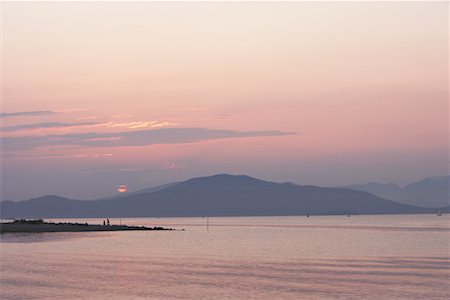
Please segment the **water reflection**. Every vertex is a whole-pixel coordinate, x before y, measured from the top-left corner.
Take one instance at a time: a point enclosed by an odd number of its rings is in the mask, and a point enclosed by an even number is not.
[[[100,232],[50,232],[34,233],[30,232],[18,233],[13,232],[11,233],[2,233],[0,236],[0,243],[41,243],[61,241],[67,240],[71,240],[81,238],[96,238],[109,235]]]

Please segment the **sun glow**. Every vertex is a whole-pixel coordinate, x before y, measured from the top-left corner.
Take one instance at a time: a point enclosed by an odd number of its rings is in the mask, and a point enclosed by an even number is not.
[[[127,190],[127,185],[122,185],[124,184],[117,186],[117,191],[120,193],[125,193]]]

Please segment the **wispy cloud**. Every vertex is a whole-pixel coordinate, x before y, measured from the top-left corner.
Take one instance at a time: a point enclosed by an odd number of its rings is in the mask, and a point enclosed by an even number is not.
[[[105,123],[106,126],[113,127],[122,127],[132,129],[153,128],[155,128],[173,126],[179,125],[178,123],[154,121],[137,121],[133,122],[111,122]]]
[[[185,168],[187,166],[186,163],[180,162],[170,162],[161,166],[161,169],[166,170],[172,170]]]
[[[46,115],[55,114],[55,112],[47,110],[42,110],[40,111],[32,111],[16,112],[4,113],[0,113],[0,118],[16,117],[23,116],[39,116]]]
[[[60,128],[64,128],[88,126],[97,125],[103,123],[93,122],[72,123],[50,122],[44,122],[42,123],[24,124],[20,125],[4,127],[0,129],[1,131],[5,132],[9,132],[22,130],[29,129],[39,129]]]
[[[98,141],[116,141],[122,139],[122,137],[120,136],[114,136],[112,137],[101,137],[85,139],[84,141],[89,141],[93,142]]]
[[[68,158],[75,159],[80,158],[78,159],[87,158],[97,158],[110,157],[114,155],[110,153],[82,153],[80,154],[72,154],[50,155],[27,155],[23,156],[23,155],[8,157],[11,159],[18,159],[22,160],[27,159],[64,159]]]
[[[52,122],[44,122],[40,123],[24,124],[0,128],[1,132],[11,132],[30,129],[47,129],[70,128],[78,127],[97,126],[116,128],[141,129],[148,128],[157,128],[173,126],[179,125],[178,123],[174,123],[165,121],[135,121],[131,122],[80,122],[74,123]]]
[[[159,129],[109,133],[87,133],[56,135],[34,136],[8,137],[1,137],[0,142],[4,151],[14,151],[27,150],[47,146],[71,145],[87,147],[112,147],[135,146],[144,146],[158,144],[167,144],[190,143],[218,139],[251,137],[274,136],[283,136],[296,134],[292,132],[270,131],[244,131],[222,130],[199,128],[163,128]]]
[[[112,118],[119,119],[128,118],[133,117],[133,114],[127,113],[120,113],[122,114],[117,114],[112,116]]]

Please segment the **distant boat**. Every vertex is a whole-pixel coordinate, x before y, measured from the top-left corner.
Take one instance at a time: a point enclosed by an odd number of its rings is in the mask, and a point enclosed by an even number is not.
[[[437,216],[442,216],[442,214],[443,213],[439,212],[438,211]]]
[[[351,215],[349,214],[347,214],[347,217],[351,217]]]

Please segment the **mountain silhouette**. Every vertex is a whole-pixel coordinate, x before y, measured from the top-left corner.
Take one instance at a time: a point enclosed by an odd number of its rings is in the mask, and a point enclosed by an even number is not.
[[[365,184],[344,186],[346,188],[368,192],[376,195],[382,198],[389,199],[401,203],[424,207],[440,207],[449,206],[450,197],[449,192],[450,180],[450,176],[434,176],[407,185],[403,188],[393,183],[387,184],[377,183],[373,182]]]
[[[115,198],[92,200],[74,200],[56,196],[46,196],[18,202],[8,201],[1,201],[2,218],[44,218],[67,217],[140,217],[242,216],[311,215],[350,214],[386,214],[425,213],[436,212],[436,209],[420,208],[383,199],[370,193],[344,188],[328,188],[313,186],[302,186],[289,183],[277,183],[265,181],[242,175],[238,176],[222,174],[212,176],[195,178],[172,184],[146,192],[121,195]]]

